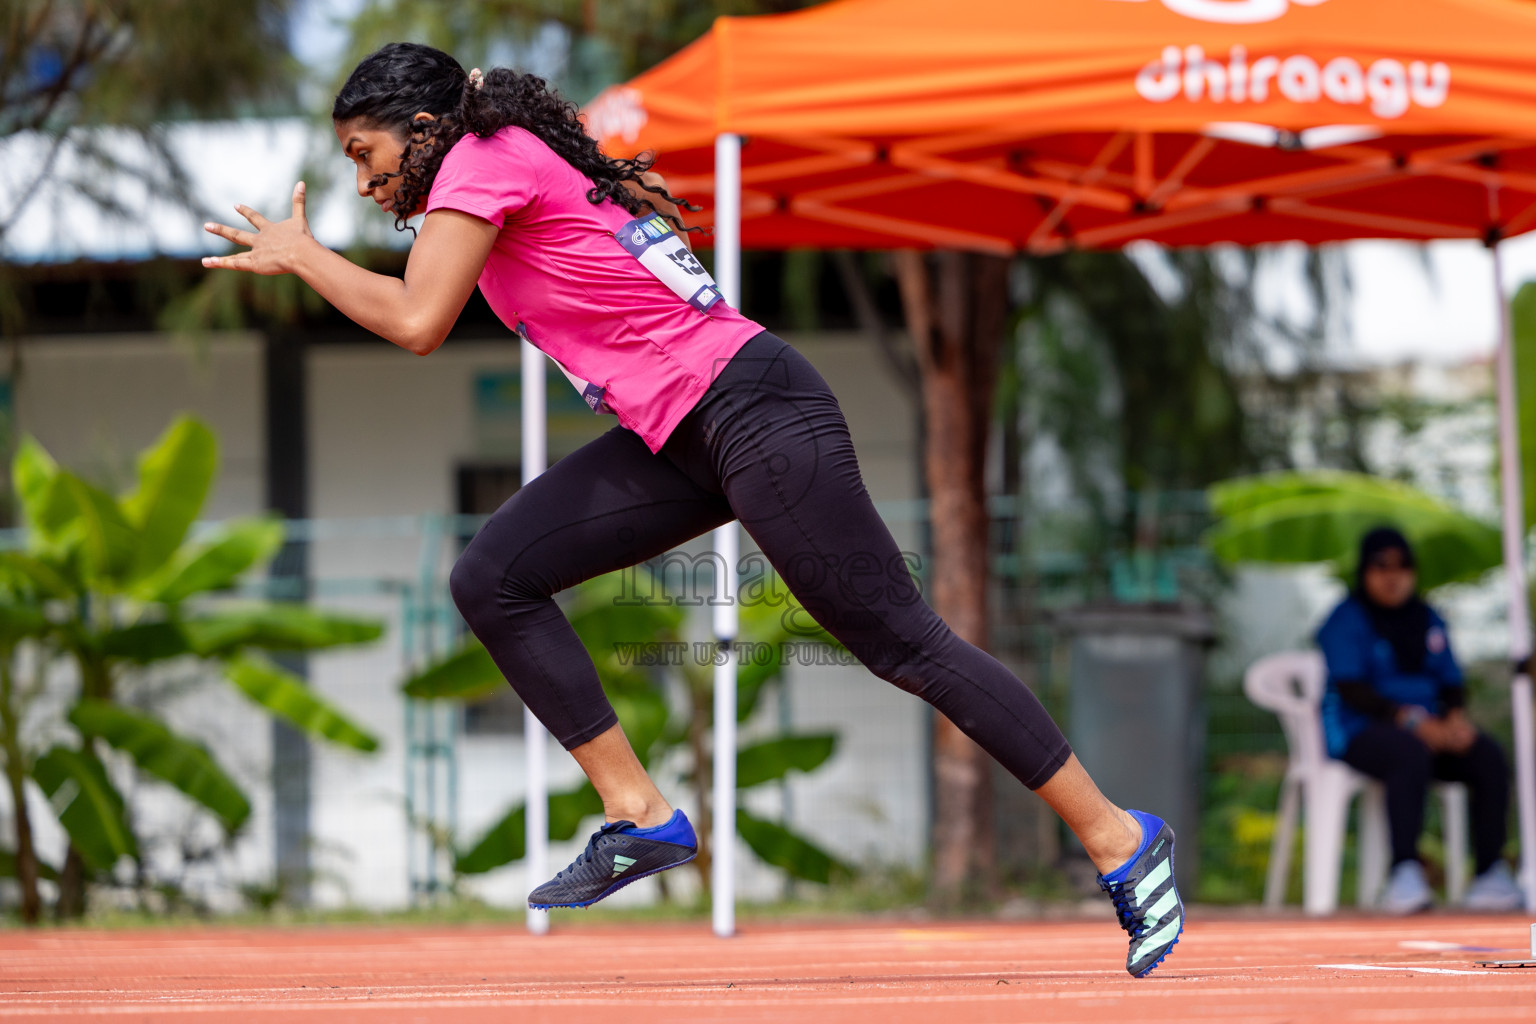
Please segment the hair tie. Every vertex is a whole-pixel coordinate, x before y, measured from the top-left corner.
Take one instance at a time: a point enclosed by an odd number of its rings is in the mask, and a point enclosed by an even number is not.
[[[480,68],[474,68],[468,74],[468,81],[476,91],[481,89],[484,83],[484,75]]]

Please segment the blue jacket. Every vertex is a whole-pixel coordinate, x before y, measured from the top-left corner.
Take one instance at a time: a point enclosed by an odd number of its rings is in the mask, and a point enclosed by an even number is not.
[[[1452,652],[1444,620],[1431,608],[1425,663],[1421,674],[1400,672],[1392,646],[1375,631],[1365,607],[1352,595],[1339,604],[1320,628],[1316,638],[1327,664],[1327,687],[1320,710],[1329,756],[1340,757],[1352,739],[1362,731],[1373,719],[1345,703],[1337,690],[1338,681],[1358,681],[1368,683],[1382,696],[1396,704],[1417,705],[1436,715],[1443,711],[1441,687],[1464,686],[1463,676]]]

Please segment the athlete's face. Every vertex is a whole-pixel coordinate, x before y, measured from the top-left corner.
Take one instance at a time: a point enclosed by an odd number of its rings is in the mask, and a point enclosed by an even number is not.
[[[372,188],[369,183],[380,175],[393,174],[398,171],[408,140],[404,135],[372,125],[359,118],[333,124],[344,153],[355,164],[357,192],[360,196],[372,199],[386,212],[394,212],[394,195],[399,182],[392,178]],[[430,114],[422,113],[417,115],[417,119],[432,119]]]

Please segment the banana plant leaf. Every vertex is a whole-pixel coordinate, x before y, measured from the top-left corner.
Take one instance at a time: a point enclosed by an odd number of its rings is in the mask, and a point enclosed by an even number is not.
[[[841,651],[842,645],[819,625],[788,591],[780,577],[772,574],[763,580],[743,588],[739,617],[739,633],[743,641],[751,641],[754,645],[752,658],[739,660],[737,668],[737,719],[744,722],[754,713],[767,687],[783,675],[787,644],[825,643]],[[775,602],[763,599],[765,594],[782,595],[783,600]]]
[[[581,585],[567,616],[586,646],[612,651],[617,643],[674,639],[679,635],[688,615],[688,609],[676,603],[655,603],[644,599],[650,594],[637,595],[628,591],[624,571],[599,577]]]
[[[114,497],[68,471],[60,470],[57,480],[73,501],[75,514],[63,531],[64,544],[78,547],[86,574],[100,588],[115,589],[126,575],[137,547],[139,536]]]
[[[135,589],[137,595],[154,602],[177,603],[195,595],[228,588],[236,584],[242,574],[272,558],[281,547],[284,539],[282,523],[274,520],[248,520],[228,524],[215,539],[180,552],[158,572],[144,580]]]
[[[32,592],[45,599],[67,599],[75,595],[75,588],[65,572],[45,559],[17,551],[0,552],[0,585],[17,592]]]
[[[1427,590],[1452,582],[1473,580],[1502,563],[1501,531],[1405,485],[1352,474],[1324,474],[1287,474],[1227,482],[1211,489],[1212,507],[1227,517],[1206,534],[1205,541],[1218,557],[1230,563],[1331,563],[1345,576],[1352,571],[1360,538],[1373,527],[1388,524],[1399,527],[1415,548],[1420,586]]]
[[[1350,493],[1374,496],[1416,503],[1424,500],[1429,496],[1403,483],[1369,475],[1330,470],[1284,471],[1235,478],[1212,485],[1207,491],[1207,499],[1212,511],[1219,517],[1227,517],[1279,500],[1323,494]]]
[[[750,849],[763,861],[784,870],[794,878],[825,884],[835,877],[850,877],[856,872],[853,867],[837,859],[810,841],[777,823],[758,818],[743,809],[738,808],[736,818],[737,830]]]
[[[509,684],[486,650],[477,642],[471,642],[468,646],[408,678],[401,688],[408,697],[425,700],[449,699],[470,702],[483,699],[499,692]],[[654,681],[647,677],[643,688],[624,681],[617,685],[606,673],[601,681],[637,754],[643,761],[649,749],[665,728],[668,710],[664,699],[655,687]]]
[[[774,573],[757,580],[744,581],[740,595],[739,623],[741,635],[754,640],[772,640],[785,639],[819,641],[837,645],[837,641],[818,623],[788,589],[782,578]]]
[[[653,746],[664,733],[670,713],[665,697],[656,688],[647,691],[629,690],[622,692],[609,691],[607,695],[618,717],[619,721],[637,756],[643,764],[647,763]]]
[[[709,597],[703,591],[683,593],[666,590],[667,573],[657,574],[647,563],[628,569],[612,572],[589,580],[578,587],[570,617],[574,620],[587,610],[607,606],[631,609],[653,616],[652,625],[660,631],[672,632],[679,628],[688,615],[689,605],[679,604],[679,598],[698,601]],[[701,583],[708,572],[699,573]],[[669,578],[680,579],[675,572]],[[687,559],[691,568],[693,559]]]
[[[176,734],[162,723],[146,715],[103,701],[86,700],[79,703],[70,711],[69,721],[84,734],[97,736],[131,756],[139,768],[162,779],[205,808],[218,818],[226,833],[233,836],[248,818],[251,808],[243,792],[225,773],[207,749],[201,744]]]
[[[737,756],[737,788],[743,789],[782,778],[791,771],[810,772],[825,763],[835,751],[837,740],[835,733],[788,735],[739,748]]]
[[[277,651],[306,651],[371,641],[382,635],[383,627],[378,621],[316,611],[303,604],[272,604],[222,612],[216,615],[183,620],[182,625],[194,653],[206,657],[230,656],[245,647]]]
[[[769,686],[783,675],[783,646],[774,643],[771,657],[765,661],[756,659],[750,662],[738,661],[737,670],[737,722],[744,722],[752,716]]]
[[[60,541],[62,532],[74,516],[74,500],[59,478],[60,472],[58,465],[34,438],[27,436],[22,439],[12,460],[12,481],[29,534],[29,546],[35,550],[55,545]]]
[[[472,848],[455,856],[455,870],[463,874],[482,874],[522,859],[526,853],[526,806],[520,803],[488,830]],[[583,820],[603,812],[602,802],[590,783],[584,783],[575,789],[548,795],[550,837],[558,841],[568,840],[575,835]]]
[[[217,470],[218,444],[211,430],[197,419],[184,415],[175,420],[155,443],[139,456],[137,490],[121,499],[121,509],[138,536],[128,570],[130,578],[144,578],[162,567],[178,549],[203,506]]]
[[[380,746],[376,738],[349,720],[336,709],[315,695],[301,679],[268,662],[245,658],[230,662],[226,667],[226,677],[253,702],[288,721],[306,734],[364,752],[372,752]]]
[[[5,656],[4,649],[12,646],[25,639],[40,637],[49,630],[49,621],[41,610],[27,604],[9,601],[0,595],[0,656]]]
[[[404,683],[402,689],[407,696],[422,700],[453,699],[471,702],[489,697],[509,684],[486,650],[478,641],[472,641],[466,647],[412,675]]]
[[[33,778],[48,797],[61,824],[86,863],[97,872],[110,871],[120,857],[138,857],[136,840],[127,822],[123,798],[108,778],[100,762],[75,749],[56,745],[37,759],[33,767]]]
[[[7,878],[17,878],[17,857],[13,851],[0,849],[0,877]],[[40,879],[57,882],[59,878],[58,870],[38,858],[37,865],[37,874]]]
[[[142,665],[193,653],[188,638],[180,626],[172,622],[151,622],[122,627],[100,634],[98,650],[108,658],[118,658]]]
[[[644,691],[654,687],[654,674],[647,665],[647,655],[653,644],[680,644],[687,608],[673,604],[643,603],[625,581],[627,571],[597,578],[583,585],[568,614],[572,626],[593,660],[608,692]]]

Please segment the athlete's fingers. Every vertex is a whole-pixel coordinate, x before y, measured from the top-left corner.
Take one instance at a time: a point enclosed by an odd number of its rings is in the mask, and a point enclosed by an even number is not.
[[[251,208],[242,204],[236,204],[235,209],[238,212],[259,231],[264,230],[270,225],[270,222],[258,212]]]
[[[226,239],[238,245],[249,247],[255,244],[256,235],[250,232],[221,224],[210,222],[204,224],[204,229],[210,233]]]
[[[213,256],[203,257],[201,262],[204,267],[214,269],[247,270],[254,270],[254,264],[249,253],[239,253],[234,255],[219,257]]]
[[[304,181],[299,181],[294,188],[292,198],[292,216],[303,223],[306,219],[305,199],[306,189]]]

